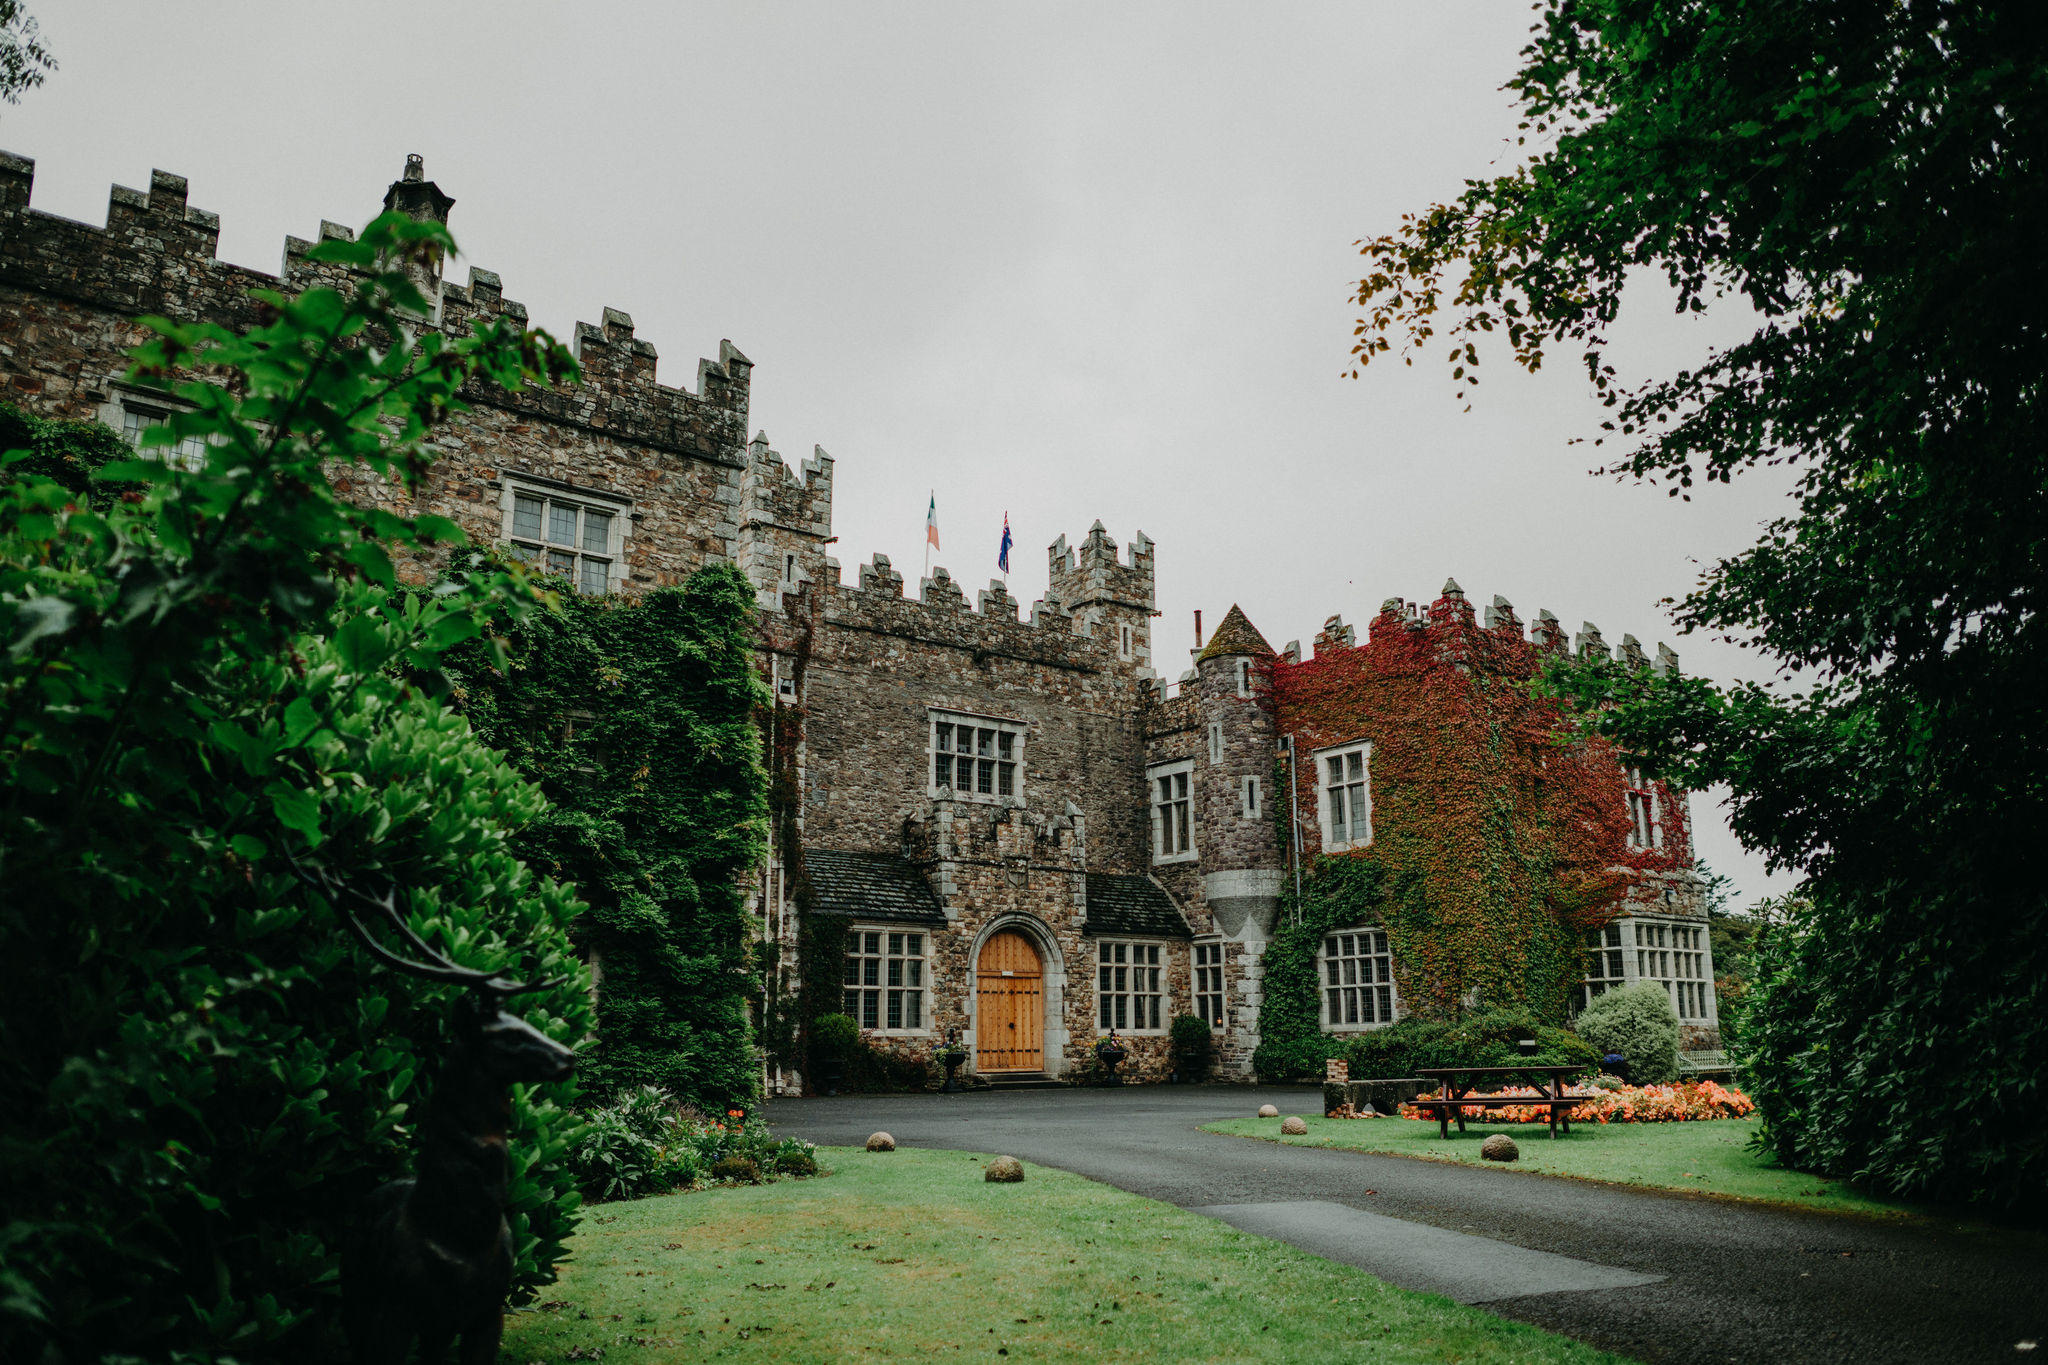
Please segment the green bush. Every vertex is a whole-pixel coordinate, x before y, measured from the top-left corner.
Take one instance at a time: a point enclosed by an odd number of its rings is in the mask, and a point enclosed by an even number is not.
[[[350,338],[409,335],[426,302],[404,273],[407,258],[451,248],[444,229],[388,214],[353,242],[323,241],[309,255],[358,276],[355,289],[266,297],[273,321],[246,336],[160,322],[129,376],[190,406],[146,438],[150,448],[198,437],[207,453],[196,470],[142,458],[105,463],[82,498],[58,430],[0,477],[0,768],[7,794],[0,804],[0,1210],[0,1360],[256,1359],[331,1352],[339,1242],[371,1189],[409,1166],[418,1109],[446,1046],[457,988],[398,975],[371,962],[325,901],[290,874],[286,854],[371,891],[394,885],[411,930],[463,965],[561,984],[520,997],[514,1008],[553,1038],[579,1041],[590,1027],[586,977],[567,940],[576,900],[509,852],[510,832],[542,815],[546,803],[431,693],[442,652],[477,633],[498,603],[531,601],[517,573],[458,573],[431,599],[397,594],[390,551],[461,540],[453,522],[348,505],[332,489],[329,469],[413,485],[431,465],[430,432],[470,384],[552,381],[570,364],[559,348],[507,318],[455,339],[427,332],[416,347],[365,347]],[[508,1194],[517,1297],[552,1279],[579,1200],[561,1160],[576,1125],[559,1086],[511,1088]],[[90,471],[109,439],[86,440],[79,466]]]
[[[1421,1068],[1545,1065],[1596,1067],[1600,1054],[1588,1041],[1569,1030],[1540,1024],[1530,1012],[1519,1008],[1477,1012],[1453,1023],[1408,1017],[1392,1025],[1351,1036],[1345,1050],[1352,1079],[1411,1077]],[[1539,1044],[1533,1056],[1523,1056],[1519,1041],[1532,1038]]]
[[[861,1044],[859,1024],[853,1017],[842,1013],[834,1013],[821,1016],[812,1022],[809,1032],[813,1061],[847,1061]]]
[[[797,1139],[775,1139],[761,1118],[748,1116],[711,1119],[651,1085],[623,1093],[613,1104],[592,1110],[570,1153],[571,1166],[585,1195],[593,1201],[636,1198],[701,1184],[708,1179],[730,1178],[717,1173],[724,1162],[739,1161],[750,1164],[756,1181],[777,1175],[810,1176],[817,1172],[814,1145]]]
[[[720,1158],[711,1168],[712,1179],[738,1184],[759,1184],[762,1178],[762,1169],[759,1162],[748,1156],[736,1154]]]
[[[1590,1002],[1575,1021],[1577,1032],[1602,1053],[1620,1053],[1627,1061],[1630,1082],[1637,1085],[1667,1084],[1677,1080],[1679,1024],[1666,989],[1658,984],[1647,982],[1608,991]]]
[[[1213,1031],[1208,1021],[1194,1014],[1182,1014],[1173,1017],[1169,1035],[1175,1070],[1185,1079],[1200,1079],[1206,1077],[1212,1063],[1214,1051]]]
[[[872,1046],[857,1035],[851,1051],[845,1058],[845,1068],[840,1087],[844,1093],[901,1093],[922,1091],[933,1083],[935,1073],[944,1074],[928,1054],[909,1055]]]
[[[818,1166],[814,1151],[809,1144],[787,1139],[776,1151],[773,1161],[773,1170],[799,1178],[817,1175]]]

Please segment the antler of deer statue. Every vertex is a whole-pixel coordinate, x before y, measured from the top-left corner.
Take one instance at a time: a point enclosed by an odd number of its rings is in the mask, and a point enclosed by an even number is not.
[[[397,909],[395,885],[377,897],[345,884],[326,870],[293,863],[297,876],[328,897],[368,953],[387,966],[415,976],[469,987],[458,1007],[455,1038],[418,1128],[416,1174],[385,1183],[366,1200],[362,1223],[344,1252],[342,1280],[345,1330],[356,1365],[401,1365],[416,1338],[422,1362],[440,1361],[458,1335],[462,1365],[495,1365],[514,1258],[505,1206],[509,1084],[557,1081],[572,1073],[575,1054],[503,1008],[508,998],[560,984],[560,979],[529,985],[458,965],[426,944]],[[359,910],[395,934],[419,961],[391,951],[373,934]]]

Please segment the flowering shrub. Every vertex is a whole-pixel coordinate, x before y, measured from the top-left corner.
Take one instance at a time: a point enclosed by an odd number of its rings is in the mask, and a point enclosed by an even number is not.
[[[1710,1081],[1594,1090],[1594,1098],[1573,1108],[1572,1118],[1603,1123],[1695,1121],[1746,1117],[1755,1110],[1755,1103],[1743,1092]],[[1534,1104],[1491,1109],[1474,1106],[1464,1109],[1465,1117],[1503,1123],[1548,1123],[1548,1107]],[[1489,1094],[1487,1098],[1522,1096],[1539,1099],[1543,1093],[1528,1087],[1509,1087]],[[1411,1103],[1400,1108],[1402,1118],[1436,1120]]]
[[[684,1189],[712,1181],[767,1181],[780,1175],[807,1176],[817,1173],[814,1145],[797,1139],[774,1140],[764,1120],[734,1108],[721,1119],[709,1118],[650,1086],[627,1092],[615,1105],[593,1111],[569,1158],[583,1195],[593,1201],[629,1198]]]

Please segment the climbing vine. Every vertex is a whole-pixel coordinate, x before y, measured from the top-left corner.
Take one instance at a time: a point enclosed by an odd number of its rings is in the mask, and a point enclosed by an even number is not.
[[[1321,1073],[1324,1059],[1344,1055],[1344,1041],[1321,1032],[1317,954],[1323,936],[1332,929],[1377,919],[1385,900],[1386,869],[1380,862],[1365,858],[1321,859],[1297,899],[1290,883],[1284,892],[1275,930],[1263,958],[1260,1042],[1252,1062],[1261,1077],[1289,1079]]]
[[[591,907],[577,927],[598,983],[598,1039],[579,1065],[584,1087],[604,1098],[651,1083],[712,1112],[756,1099],[760,1085],[750,1020],[756,935],[746,908],[748,880],[764,854],[769,788],[757,726],[764,701],[753,659],[753,588],[736,568],[718,565],[631,602],[564,593],[557,612],[535,614],[493,641],[467,647],[449,664],[457,700],[477,731],[552,798],[548,813],[519,832],[518,851],[526,860],[573,884]]]
[[[1461,594],[1452,594],[1414,617],[1389,602],[1361,648],[1323,648],[1311,661],[1275,667],[1270,683],[1282,730],[1292,732],[1304,761],[1291,777],[1302,812],[1317,810],[1315,750],[1359,739],[1370,739],[1373,841],[1365,850],[1314,859],[1312,877],[1267,954],[1262,1032],[1275,1049],[1318,1047],[1314,944],[1325,928],[1376,921],[1389,935],[1403,1008],[1426,1018],[1452,1019],[1470,1008],[1527,1007],[1543,1019],[1562,1023],[1580,968],[1584,933],[1612,918],[1642,856],[1628,848],[1628,809],[1620,759],[1610,743],[1580,727],[1560,702],[1531,693],[1543,653],[1514,627],[1480,628]],[[1313,821],[1304,821],[1304,843],[1316,845]]]

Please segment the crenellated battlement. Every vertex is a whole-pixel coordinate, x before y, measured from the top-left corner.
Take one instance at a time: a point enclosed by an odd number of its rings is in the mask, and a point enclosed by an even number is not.
[[[1069,606],[1077,608],[1109,604],[1150,611],[1155,606],[1154,543],[1140,530],[1131,543],[1128,560],[1120,559],[1117,545],[1098,519],[1083,543],[1070,549],[1064,533],[1048,548],[1049,580]]]
[[[1112,632],[1084,630],[1086,622],[1054,592],[1032,603],[1029,612],[1020,616],[1022,604],[999,578],[972,594],[941,565],[920,580],[915,597],[905,593],[905,579],[886,554],[874,553],[870,562],[858,565],[854,584],[839,583],[836,561],[826,561],[824,610],[828,623],[896,635],[925,644],[968,651],[978,656],[1006,658],[1089,672],[1126,671],[1136,682],[1142,672],[1120,657]]]
[[[1390,596],[1382,602],[1370,630],[1423,630],[1453,619],[1468,629],[1483,630],[1523,640],[1525,627],[1512,603],[1498,594],[1478,613],[1455,580],[1448,580],[1438,598],[1427,604]],[[1633,635],[1625,635],[1619,648],[1607,646],[1598,626],[1586,621],[1569,641],[1556,615],[1542,608],[1527,628],[1526,638],[1540,653],[1619,661],[1633,669],[1649,669],[1661,676],[1678,672],[1678,654],[1660,642],[1653,659]],[[1314,656],[1319,657],[1356,647],[1355,631],[1338,616],[1331,616],[1314,638]],[[1291,663],[1299,662],[1298,646],[1292,645],[1281,656]]]
[[[274,275],[218,260],[218,215],[191,206],[186,178],[154,170],[148,192],[113,185],[104,228],[32,209],[35,162],[28,158],[0,152],[0,286],[22,289],[111,315],[117,328],[133,317],[152,314],[213,322],[238,332],[260,324],[262,308],[249,294],[259,288],[288,292],[347,283],[347,269],[307,259],[315,241],[355,237],[348,227],[323,220],[316,238],[287,237],[279,272]],[[585,372],[585,383],[562,392],[510,394],[478,384],[469,400],[736,468],[742,461],[752,362],[726,341],[717,360],[700,361],[696,393],[659,384],[654,347],[636,338],[629,314],[606,307],[598,324],[576,323],[571,341]],[[422,284],[439,309],[432,323],[457,334],[479,319],[528,316],[524,305],[506,298],[498,275],[472,268],[467,285],[439,279],[439,262],[422,265]],[[386,194],[386,204],[419,217],[444,217],[454,201],[425,179],[417,158],[410,158],[403,177]],[[105,375],[79,376],[81,390],[110,384],[125,368],[126,333],[111,335]]]

